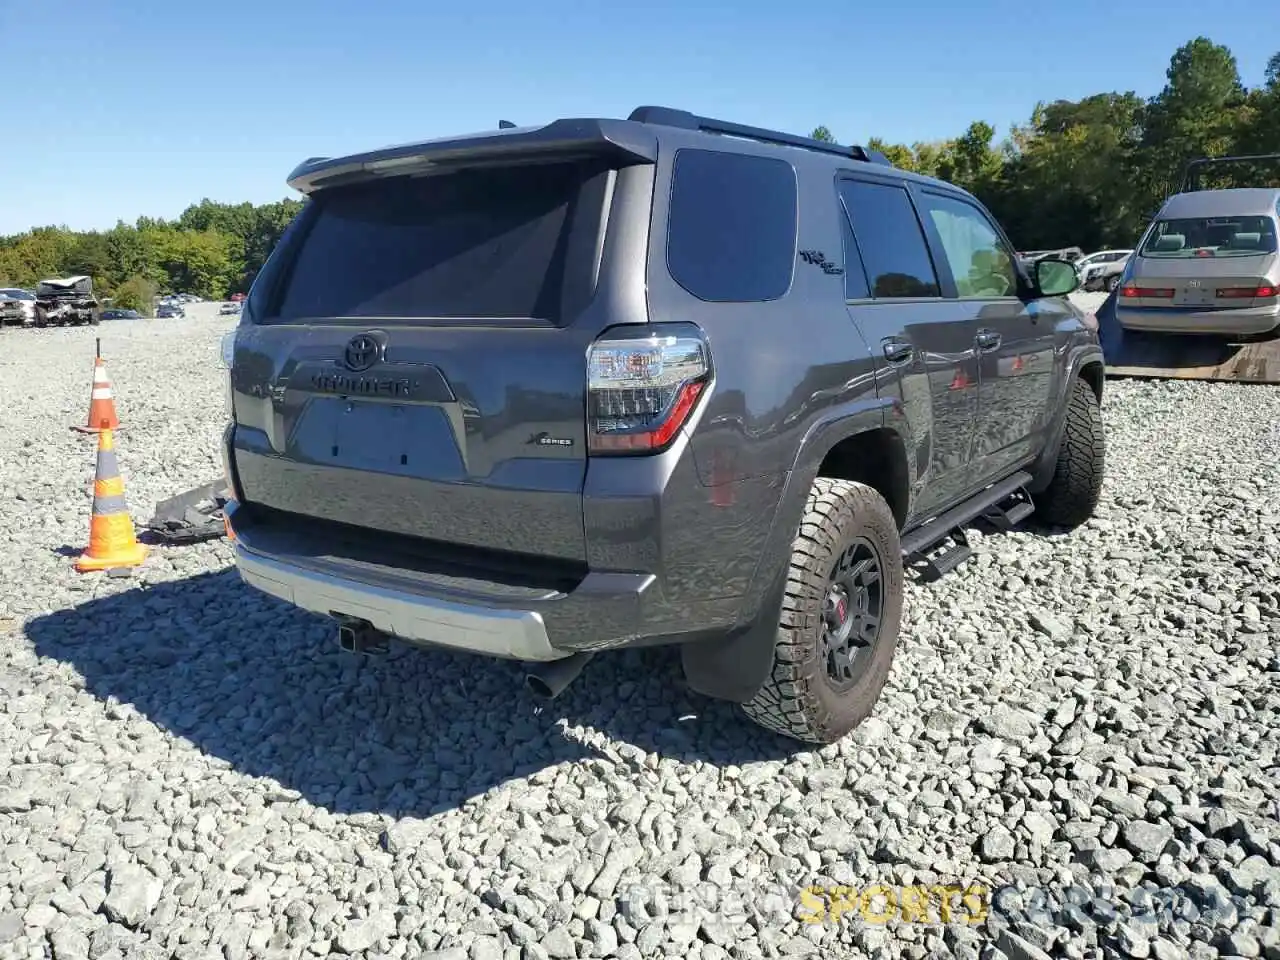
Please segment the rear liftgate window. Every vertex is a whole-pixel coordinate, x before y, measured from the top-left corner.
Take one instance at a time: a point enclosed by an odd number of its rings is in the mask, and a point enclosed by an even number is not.
[[[397,319],[530,319],[566,323],[589,298],[595,248],[606,184],[606,167],[600,163],[550,163],[530,166],[479,169],[419,178],[400,178],[336,188],[318,194],[275,310],[267,310],[266,322],[293,322],[319,317],[371,317]]]
[[[787,162],[777,159],[698,149],[682,149],[675,155],[668,222],[667,259],[669,273],[686,291],[703,300],[721,302],[767,301],[781,298],[790,288],[796,256],[797,191],[795,171]]]

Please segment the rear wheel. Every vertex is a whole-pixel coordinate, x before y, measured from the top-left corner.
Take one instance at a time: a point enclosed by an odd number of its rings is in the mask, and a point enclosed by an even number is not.
[[[1099,402],[1092,388],[1085,380],[1077,378],[1072,386],[1055,472],[1048,488],[1035,497],[1037,515],[1044,521],[1055,526],[1074,527],[1086,522],[1093,514],[1100,499],[1105,467],[1105,436]]]
[[[1106,292],[1110,293],[1118,286],[1120,277],[1116,274],[1107,278],[1104,285]]]
[[[872,487],[849,481],[820,478],[815,481],[800,528],[796,535],[769,678],[743,709],[754,722],[785,736],[811,743],[831,743],[843,737],[869,715],[888,677],[900,626],[903,586],[903,565],[897,524],[884,498]]]

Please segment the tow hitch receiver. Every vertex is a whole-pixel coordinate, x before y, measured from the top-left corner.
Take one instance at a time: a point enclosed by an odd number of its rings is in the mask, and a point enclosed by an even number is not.
[[[348,616],[336,615],[338,622],[338,644],[345,652],[370,656],[385,655],[389,649],[389,637],[375,628],[368,621]]]

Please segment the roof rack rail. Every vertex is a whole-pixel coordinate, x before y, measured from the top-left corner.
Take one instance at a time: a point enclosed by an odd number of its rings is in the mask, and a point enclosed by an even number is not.
[[[849,146],[752,126],[696,115],[688,111],[658,106],[639,106],[629,115],[628,120],[738,137],[823,152],[888,166],[893,166],[882,152],[856,145]]]
[[[1280,153],[1267,154],[1229,156],[1215,157],[1204,157],[1189,161],[1186,165],[1179,192],[1193,192],[1200,189],[1200,176],[1204,168],[1228,164],[1280,160]]]

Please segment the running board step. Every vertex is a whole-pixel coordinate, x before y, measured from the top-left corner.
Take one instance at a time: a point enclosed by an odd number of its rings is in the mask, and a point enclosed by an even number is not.
[[[994,505],[982,515],[984,520],[1002,532],[1010,531],[1035,511],[1035,507],[1030,495],[1023,487],[999,503]]]
[[[1026,487],[1032,478],[1026,471],[1020,471],[972,497],[905,535],[901,544],[904,561],[923,560],[927,581],[935,580],[956,568],[971,556],[972,551],[963,527],[980,517],[1002,531],[1008,531],[1031,514],[1035,508]],[[929,554],[948,540],[953,541],[933,557]]]
[[[922,581],[927,582],[936,581],[955,569],[971,557],[972,551],[963,528],[958,528],[950,533],[951,543],[943,547],[931,556],[926,553],[917,555],[923,562]]]

